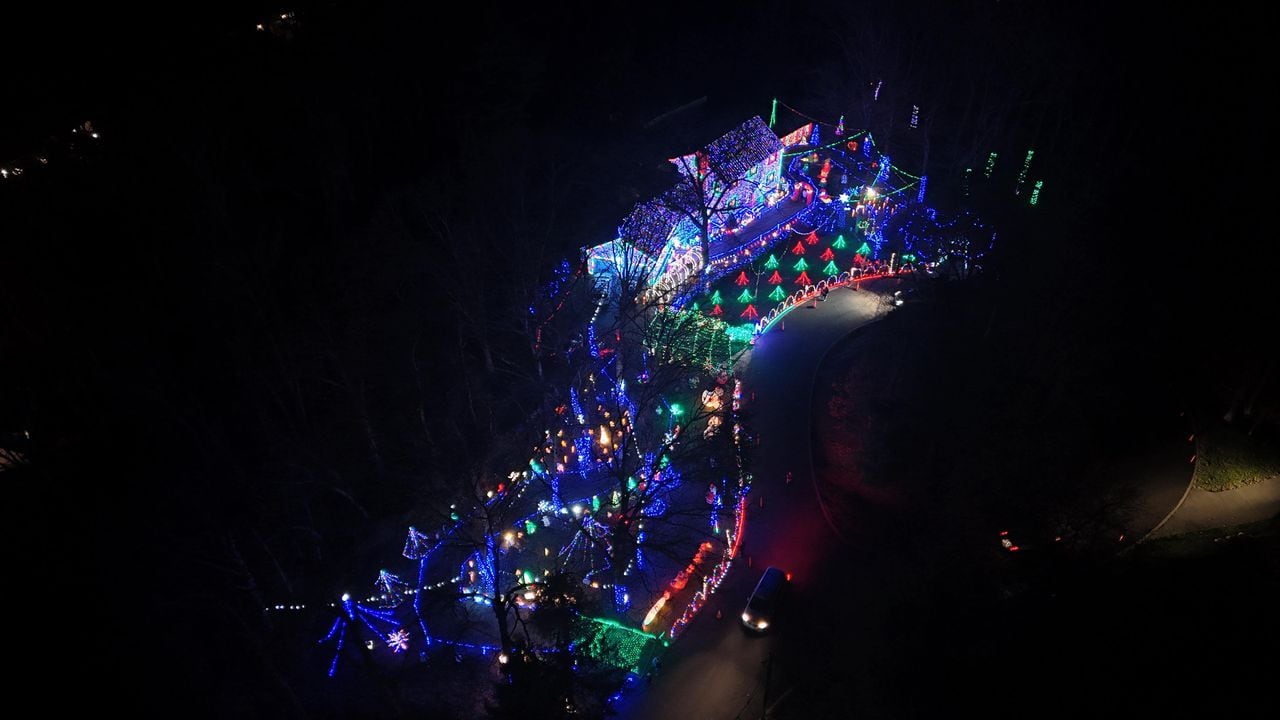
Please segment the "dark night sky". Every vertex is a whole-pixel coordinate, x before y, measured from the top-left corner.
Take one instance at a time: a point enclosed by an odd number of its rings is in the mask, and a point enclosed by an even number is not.
[[[404,340],[390,311],[385,328],[366,329],[346,298],[375,303],[379,269],[389,199],[420,191],[446,200],[462,224],[487,212],[466,188],[504,191],[521,176],[504,168],[508,158],[538,169],[547,158],[570,157],[566,191],[542,199],[570,217],[556,226],[560,253],[601,240],[646,186],[646,168],[670,148],[670,138],[641,126],[657,115],[706,95],[707,104],[689,115],[690,135],[706,139],[749,114],[765,114],[774,95],[818,114],[840,112],[824,88],[849,82],[823,22],[839,5],[769,2],[750,9],[631,4],[616,12],[599,4],[498,10],[476,2],[441,14],[431,3],[319,3],[299,6],[301,25],[292,41],[252,32],[253,24],[290,8],[247,1],[192,9],[54,8],[3,18],[6,84],[0,91],[0,163],[63,144],[70,127],[91,118],[105,135],[101,149],[0,190],[0,319],[0,433],[33,422],[59,438],[45,456],[49,469],[7,501],[9,526],[22,529],[12,584],[31,589],[53,572],[54,614],[73,647],[92,646],[95,666],[108,656],[122,680],[140,690],[165,653],[188,653],[173,671],[176,685],[236,656],[224,646],[185,650],[172,637],[138,657],[152,634],[194,637],[221,627],[216,613],[180,613],[177,598],[202,597],[216,608],[228,587],[203,587],[207,572],[187,568],[208,549],[183,535],[195,508],[209,507],[209,527],[264,513],[253,474],[260,462],[295,449],[251,429],[266,421],[245,409],[261,392],[253,376],[274,362],[268,346],[306,357],[318,315],[340,336],[352,325],[349,362]],[[1114,299],[1137,324],[1150,308],[1172,353],[1183,332],[1248,335],[1276,320],[1261,246],[1273,236],[1259,179],[1275,158],[1260,99],[1270,96],[1254,18],[1215,7],[1189,17],[1119,16],[1110,4],[1005,3],[1000,11],[1032,18],[1038,36],[1007,38],[1063,67],[1064,86],[1053,112],[1067,113],[1056,162],[1063,176],[1094,184],[1103,197],[1073,251],[1080,268],[1112,266],[1096,284],[1067,282],[1076,267],[1036,266],[1065,287]],[[842,13],[944,49],[931,55],[940,68],[979,50],[948,34],[971,9],[993,4],[854,4]],[[17,629],[34,674],[79,670],[42,627]],[[393,517],[414,494],[411,480],[361,490],[376,516]],[[394,277],[410,298],[430,303],[438,280]],[[519,241],[496,231],[485,241],[498,254]],[[369,377],[388,377],[391,370],[370,359]],[[33,606],[23,603],[9,618],[20,623]],[[488,175],[474,168],[487,160],[503,168]],[[357,255],[367,276],[344,270]],[[1002,67],[1011,82],[1022,72],[1013,62]],[[260,322],[249,297],[273,316]],[[156,543],[176,543],[173,553],[155,553]],[[1026,118],[1012,132],[1030,134]],[[1040,249],[1021,250],[1035,264]]]

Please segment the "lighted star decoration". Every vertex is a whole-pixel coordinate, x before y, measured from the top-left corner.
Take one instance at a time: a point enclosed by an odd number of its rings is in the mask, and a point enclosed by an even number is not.
[[[847,203],[851,198],[850,194],[847,191],[839,195],[839,201]]]
[[[397,654],[409,649],[410,635],[408,631],[402,628],[395,631],[389,634],[386,641],[387,646],[393,649]]]

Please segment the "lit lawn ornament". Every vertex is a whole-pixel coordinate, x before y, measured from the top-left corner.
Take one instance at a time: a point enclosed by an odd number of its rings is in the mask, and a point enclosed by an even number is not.
[[[703,438],[708,440],[717,434],[723,422],[722,418],[718,416],[711,416],[708,420],[707,426],[703,433]]]
[[[397,654],[408,650],[410,643],[410,635],[409,631],[402,628],[391,633],[387,636],[386,643],[387,647],[391,648]]]

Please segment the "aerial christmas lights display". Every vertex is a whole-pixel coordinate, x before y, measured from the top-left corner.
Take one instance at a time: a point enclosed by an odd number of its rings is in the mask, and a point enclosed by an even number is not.
[[[520,613],[533,612],[544,601],[540,582],[553,567],[574,567],[588,589],[616,608],[625,622],[586,619],[572,652],[617,654],[616,667],[631,667],[659,644],[657,635],[625,627],[629,623],[679,636],[727,574],[744,535],[749,478],[739,454],[738,475],[725,474],[715,487],[708,521],[702,528],[715,542],[700,545],[691,567],[654,592],[629,574],[645,568],[645,528],[637,521],[635,554],[625,566],[610,570],[603,559],[628,494],[649,493],[662,482],[678,483],[681,470],[660,448],[639,446],[632,436],[636,411],[624,388],[631,382],[653,387],[660,354],[686,358],[712,373],[726,369],[717,387],[690,398],[670,397],[644,411],[645,422],[658,424],[663,448],[691,439],[731,435],[736,449],[745,433],[738,418],[742,388],[735,378],[731,404],[725,394],[731,361],[784,312],[828,289],[894,272],[897,258],[914,265],[918,253],[931,262],[945,256],[935,235],[924,224],[904,232],[888,221],[904,207],[923,204],[927,179],[893,167],[888,154],[870,162],[873,140],[868,133],[845,134],[843,115],[835,125],[837,142],[821,147],[818,122],[804,126],[809,146],[789,154],[786,172],[767,191],[780,203],[791,188],[806,200],[803,208],[761,223],[742,222],[720,240],[709,264],[646,297],[662,302],[648,329],[676,326],[697,330],[667,345],[645,336],[646,355],[631,357],[625,378],[617,355],[622,336],[598,321],[605,303],[601,300],[568,355],[589,358],[591,372],[565,389],[565,399],[527,466],[482,489],[482,506],[451,505],[448,524],[433,534],[410,527],[402,555],[418,565],[417,582],[408,583],[386,568],[378,573],[373,596],[361,602],[343,596],[340,613],[321,642],[335,646],[329,674],[335,672],[348,632],[360,632],[362,645],[390,657],[413,648],[425,659],[431,643],[421,605],[422,593],[440,588],[483,609],[500,609],[503,593],[514,593]],[[697,242],[662,235],[681,223],[652,208],[628,217],[622,241],[662,254]],[[494,504],[524,496],[525,508],[498,530],[451,554],[432,554],[459,541]],[[822,240],[829,244],[820,255],[824,279],[816,285],[807,273],[806,247]],[[841,172],[840,202],[815,190],[833,168]],[[604,469],[635,457],[646,458],[636,470],[606,483]],[[673,274],[659,268],[681,262],[672,254],[656,262],[646,292]],[[629,519],[661,517],[676,500],[665,496]],[[726,290],[743,306],[733,324],[724,323]],[[766,296],[777,308],[757,308],[759,281],[765,270],[771,290]],[[436,639],[436,643],[497,654],[498,646]],[[864,237],[851,259],[845,234],[853,222]],[[778,258],[792,241],[796,262],[784,271]],[[706,167],[733,162],[733,156],[702,154]],[[689,435],[688,418],[701,414],[706,424]],[[1029,202],[1036,204],[1043,181],[1037,181]],[[589,266],[588,273],[606,272],[607,262]],[[859,149],[858,137],[866,160],[847,154]],[[761,148],[780,141],[771,132]],[[745,220],[766,218],[753,210]],[[576,276],[566,270],[556,282]],[[769,125],[776,124],[776,99]],[[914,179],[918,192],[907,193]]]

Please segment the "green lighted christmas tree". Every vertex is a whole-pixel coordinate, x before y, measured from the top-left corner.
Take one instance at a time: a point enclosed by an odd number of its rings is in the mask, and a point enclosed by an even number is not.
[[[744,288],[744,289],[737,299],[741,303],[751,303],[754,299],[754,295],[751,293],[749,288]]]
[[[840,271],[835,262],[832,259],[822,270],[829,276],[833,276],[838,275]]]
[[[723,303],[723,300],[719,290],[717,288],[713,293],[710,299],[709,298],[709,303],[713,305],[718,305]]]
[[[764,265],[764,268],[767,269],[776,270],[779,266],[779,262],[774,254],[770,254],[767,260]]]
[[[776,302],[780,302],[786,298],[786,294],[779,284],[768,296],[768,298]]]
[[[803,272],[803,271],[807,270],[808,264],[804,258],[800,258],[799,260],[793,267],[794,270]]]
[[[861,246],[857,249],[856,253],[865,257],[870,256],[871,250],[867,242],[864,241]]]
[[[841,233],[833,243],[831,247],[835,249],[844,249],[847,247],[847,243],[843,235]]]

